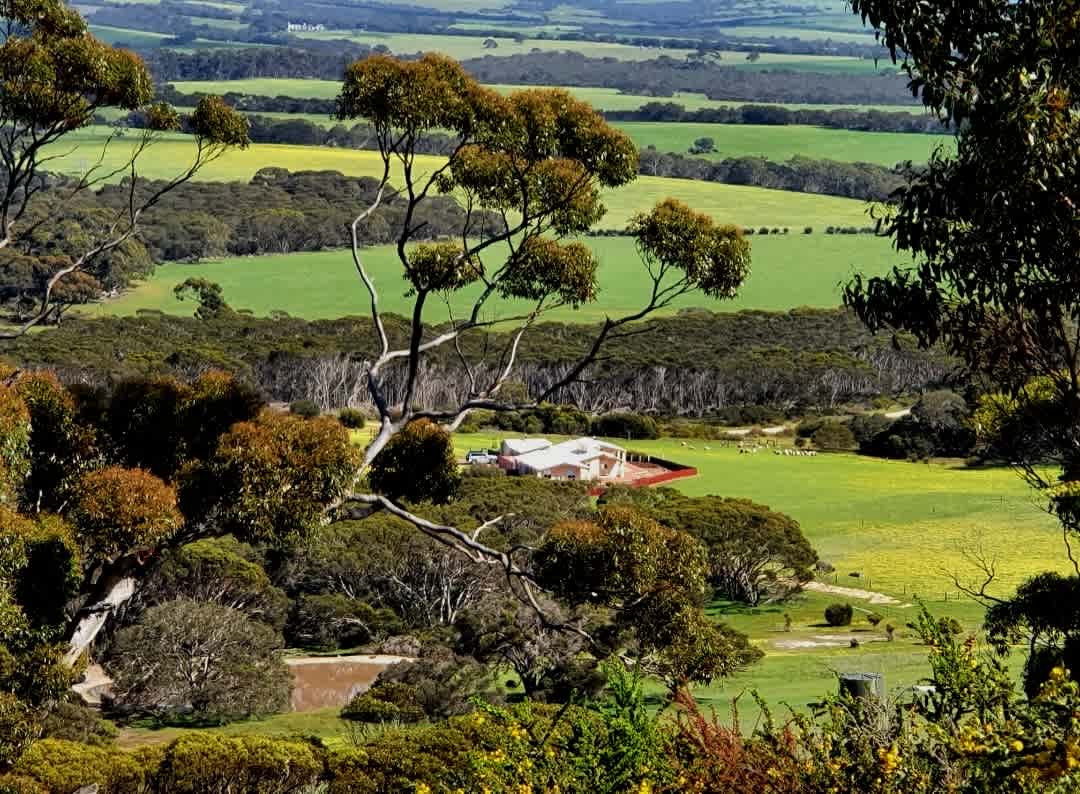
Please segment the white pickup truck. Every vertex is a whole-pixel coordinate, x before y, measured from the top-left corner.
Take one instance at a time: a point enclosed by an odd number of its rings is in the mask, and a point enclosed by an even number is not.
[[[483,450],[470,450],[465,457],[466,463],[473,465],[493,465],[498,463],[498,456]]]

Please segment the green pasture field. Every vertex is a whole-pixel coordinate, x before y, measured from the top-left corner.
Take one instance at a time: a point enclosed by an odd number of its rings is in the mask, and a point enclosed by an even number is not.
[[[1028,576],[1046,569],[1065,571],[1068,564],[1057,523],[1043,511],[1018,474],[1005,468],[968,469],[956,464],[895,462],[844,454],[804,458],[777,456],[766,450],[756,455],[739,455],[737,449],[714,442],[690,441],[695,450],[674,439],[620,442],[632,449],[698,468],[698,476],[669,484],[688,494],[750,498],[795,517],[821,557],[836,567],[836,573],[822,582],[887,594],[899,602],[890,606],[833,594],[807,592],[789,603],[752,608],[721,602],[713,603],[709,612],[749,635],[767,656],[746,672],[695,691],[702,702],[728,716],[732,697],[757,688],[773,710],[784,714],[784,703],[800,709],[836,688],[834,671],[882,672],[891,691],[910,685],[928,674],[925,649],[906,626],[917,614],[916,594],[934,614],[954,617],[973,632],[981,625],[982,607],[958,595],[950,575],[972,583],[978,575],[963,554],[976,546],[999,560],[999,593],[1006,594]],[[852,603],[856,616],[851,627],[823,627],[824,606],[837,601]],[[497,446],[504,433],[455,434],[455,446],[460,450]],[[744,730],[751,728],[759,711],[746,696],[738,703]],[[876,632],[864,619],[870,610],[886,617]],[[886,621],[898,627],[895,642],[881,642]],[[783,632],[785,612],[793,617],[793,632]],[[847,646],[850,636],[860,640],[858,649]],[[659,702],[661,686],[649,687]]]
[[[1067,563],[1059,527],[1044,511],[1019,476],[1008,468],[969,469],[957,464],[915,464],[844,454],[823,454],[813,458],[777,456],[767,449],[751,456],[716,442],[689,441],[687,447],[674,438],[652,441],[622,442],[630,449],[698,468],[698,477],[674,481],[671,486],[692,496],[712,494],[753,499],[795,517],[822,558],[836,567],[839,585],[871,589],[909,602],[915,594],[932,601],[943,601],[945,591],[956,593],[948,578],[953,571],[969,577],[973,572],[962,551],[978,541],[984,552],[998,557],[1000,586],[1007,591],[1038,570],[1062,568]],[[486,434],[454,436],[459,447],[496,446],[501,436]],[[860,579],[849,578],[849,572],[861,572]]]
[[[671,195],[725,222],[749,226],[791,227],[868,226],[867,206],[860,201],[836,197],[661,177],[640,177],[632,183],[604,195],[609,211],[598,227],[623,229],[630,217]],[[200,181],[248,181],[259,168],[277,166],[295,170],[336,170],[352,176],[381,176],[382,165],[377,152],[328,147],[256,144],[245,150],[231,150],[199,172]],[[50,170],[68,173],[81,173],[96,162],[107,134],[116,130],[91,126],[67,137],[48,152],[58,157],[50,162]],[[189,136],[172,134],[163,136],[139,159],[138,172],[146,178],[169,178],[175,176],[193,156],[194,146]],[[129,131],[105,150],[102,172],[123,165],[139,132]],[[435,170],[442,161],[439,157],[416,157],[416,171]]]
[[[783,107],[794,110],[878,110],[884,112],[923,112],[920,105],[860,105],[785,103],[753,103],[741,101],[713,100],[700,93],[676,92],[670,97],[658,97],[623,93],[614,88],[572,87],[562,86],[565,90],[601,111],[636,110],[649,102],[670,102],[681,105],[689,111],[712,108],[735,107],[750,104],[761,104]],[[255,78],[249,79],[214,81],[180,81],[172,83],[177,90],[186,93],[224,94],[230,91],[255,95],[331,99],[338,95],[341,85],[340,81],[290,78]],[[541,87],[559,87],[501,84],[488,86],[502,93]]]
[[[664,53],[675,59],[683,59],[691,50],[647,48],[625,44],[587,41],[536,39],[525,38],[519,45],[510,37],[492,37],[499,46],[489,49],[484,47],[485,36],[359,32],[347,30],[328,30],[319,32],[302,32],[295,34],[299,37],[329,41],[342,40],[374,46],[383,43],[392,53],[400,55],[422,52],[439,52],[459,60],[487,56],[505,56],[528,53],[535,48],[548,52],[569,51],[596,58],[611,57],[627,61],[651,60]]]
[[[923,112],[920,105],[864,105],[785,103],[763,103],[729,100],[714,100],[701,93],[685,92],[675,92],[671,97],[659,97],[624,93],[614,88],[590,87],[563,87],[572,94],[602,111],[635,110],[650,102],[669,102],[681,105],[688,111],[726,107],[736,107],[748,104],[761,104],[771,106],[781,106],[789,109],[832,110],[844,109],[857,111],[878,110],[885,112]],[[496,84],[490,87],[503,93],[537,87],[520,85]]]
[[[170,38],[169,35],[154,32],[118,27],[95,25],[89,25],[90,32],[101,41],[111,44],[121,43],[136,47],[156,47],[165,39]]]
[[[297,33],[299,37],[323,40],[344,40],[369,45],[383,44],[396,54],[410,54],[418,52],[440,52],[459,60],[487,56],[503,56],[528,53],[533,49],[558,52],[569,51],[596,58],[611,57],[627,61],[651,60],[664,55],[676,59],[683,59],[692,51],[684,49],[645,47],[619,43],[525,38],[520,44],[508,37],[454,36],[434,34],[361,33],[347,30]],[[728,52],[721,55],[725,63],[739,68],[758,69],[786,69],[817,72],[855,72],[876,71],[887,66],[856,58],[831,55],[815,56],[763,53],[757,61],[752,63],[746,60],[746,53]],[[493,38],[498,46],[490,49],[482,45],[487,38]]]
[[[728,157],[754,156],[783,162],[797,156],[852,162],[866,162],[889,166],[908,160],[917,163],[926,163],[931,153],[939,147],[954,148],[954,140],[951,136],[921,134],[856,131],[807,126],[744,125],[665,122],[616,122],[616,126],[629,135],[639,147],[652,146],[663,152],[687,153],[695,140],[706,137],[714,139],[716,152],[704,156],[717,161]]]
[[[367,313],[366,292],[357,278],[348,251],[319,252],[230,258],[196,264],[169,263],[158,267],[155,274],[118,297],[81,309],[92,314],[131,315],[143,309],[190,315],[195,309],[192,301],[178,302],[172,294],[172,287],[190,277],[202,277],[221,284],[229,304],[263,317],[276,309],[310,319],[323,319]],[[839,285],[857,271],[881,275],[896,261],[885,240],[867,235],[825,235],[817,231],[814,235],[754,236],[752,272],[736,300],[717,301],[699,296],[687,296],[669,310],[699,306],[721,312],[749,309],[780,311],[800,306],[833,307],[841,304]],[[647,303],[647,287],[639,258],[630,238],[587,238],[600,261],[598,302],[578,309],[560,309],[547,316],[566,322],[598,322],[606,316],[628,313]],[[407,315],[411,309],[394,247],[380,246],[364,250],[364,261],[379,288],[383,310]],[[479,289],[467,289],[451,300],[457,317],[477,298]],[[438,299],[428,302],[425,320],[438,323],[446,319],[445,305]],[[490,319],[506,315],[514,305],[492,300]]]
[[[414,5],[418,7],[454,12],[481,12],[489,10],[499,10],[509,5],[509,0],[399,0],[398,5]]]
[[[213,0],[189,0],[193,5],[210,7],[230,11],[239,15],[245,10],[246,5],[242,3],[226,2],[216,2]]]
[[[792,37],[808,41],[821,40],[829,40],[840,43],[873,44],[874,40],[873,32],[868,29],[864,30],[848,30],[840,31],[821,28],[801,27],[790,25],[736,25],[723,28],[723,33],[730,36],[737,37],[741,36],[749,38]]]
[[[166,34],[133,29],[90,24],[88,29],[100,40],[110,44],[119,44],[135,48],[151,48],[161,46],[163,42],[173,37]],[[235,48],[253,46],[265,46],[260,44],[243,42],[232,42],[202,39],[196,39],[190,47],[177,48],[177,51],[188,53],[206,49],[225,48]],[[224,22],[226,27],[230,22],[223,20],[208,20],[201,18],[196,18],[212,26],[214,22]]]
[[[190,93],[223,94],[231,91],[255,95],[327,99],[335,98],[340,91],[341,81],[288,78],[254,78],[250,79],[215,81],[180,81],[171,83],[179,92]]]

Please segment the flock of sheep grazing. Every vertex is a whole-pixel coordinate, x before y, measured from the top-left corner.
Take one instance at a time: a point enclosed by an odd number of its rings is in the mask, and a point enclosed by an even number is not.
[[[814,450],[809,450],[793,448],[781,448],[773,447],[773,451],[774,455],[781,456],[816,457],[818,453]],[[758,445],[750,446],[739,445],[738,450],[738,454],[758,454],[764,447]],[[685,441],[681,441],[680,445],[691,450],[697,450],[696,446]],[[703,444],[704,451],[711,451],[712,447]]]
[[[779,456],[816,457],[818,452],[812,450],[808,450],[793,448],[773,448],[773,454]],[[763,448],[759,446],[747,447],[739,446],[739,454],[756,454]]]

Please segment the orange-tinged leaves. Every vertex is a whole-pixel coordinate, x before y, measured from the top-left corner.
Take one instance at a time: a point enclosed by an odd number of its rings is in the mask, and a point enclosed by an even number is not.
[[[7,386],[0,386],[0,503],[12,504],[17,501],[24,481],[29,472],[30,462],[30,414],[25,402],[15,389]]]
[[[243,539],[277,539],[304,534],[318,525],[326,505],[342,494],[352,481],[360,462],[360,451],[350,444],[348,433],[335,418],[327,416],[306,419],[293,415],[281,415],[265,410],[252,420],[238,423],[222,436],[216,450],[207,461],[194,464],[182,475],[181,502],[189,519],[215,521],[222,532],[229,532]]]
[[[85,545],[98,554],[109,556],[143,548],[152,548],[168,538],[182,526],[183,519],[178,509],[175,491],[157,477],[142,469],[126,469],[116,465],[89,472],[82,477],[76,487],[71,514]]]

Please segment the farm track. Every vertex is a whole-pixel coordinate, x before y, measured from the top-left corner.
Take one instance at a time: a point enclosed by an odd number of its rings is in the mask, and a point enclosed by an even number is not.
[[[897,599],[882,593],[856,588],[852,588],[819,582],[809,582],[802,585],[805,590],[867,601],[872,604],[896,606],[900,608],[910,607],[912,604],[903,604]]]

